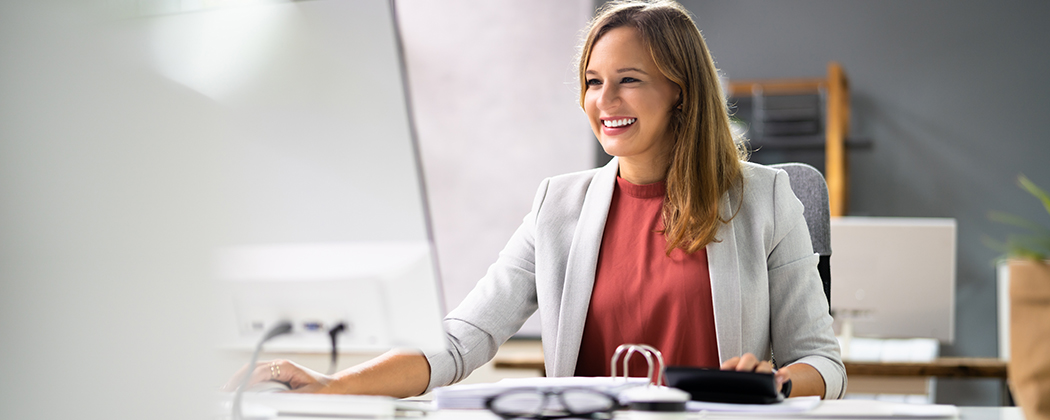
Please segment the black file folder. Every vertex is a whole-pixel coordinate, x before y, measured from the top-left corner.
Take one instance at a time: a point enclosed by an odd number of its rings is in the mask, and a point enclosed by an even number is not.
[[[782,396],[776,391],[774,375],[770,373],[745,372],[678,366],[670,366],[666,368],[665,375],[668,385],[680,389],[689,393],[692,400],[698,401],[749,404],[770,404],[782,401]]]

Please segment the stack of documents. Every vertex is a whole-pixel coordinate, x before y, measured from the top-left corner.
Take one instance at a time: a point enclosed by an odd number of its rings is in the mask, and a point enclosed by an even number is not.
[[[822,401],[817,397],[797,397],[787,399],[780,403],[765,405],[706,403],[692,401],[687,404],[687,411],[706,413],[705,418],[738,418],[759,415],[764,417],[769,416],[784,419],[944,419],[958,418],[959,412],[955,406],[945,405],[893,403],[889,402],[866,400],[836,400]]]
[[[922,418],[926,419],[941,418],[956,418],[960,415],[957,407],[951,405],[919,404],[896,403],[880,401],[864,400],[831,400],[823,402],[815,409],[807,413],[802,417],[811,418]]]
[[[289,393],[247,393],[243,395],[242,412],[245,418],[249,419],[281,417],[307,417],[311,418],[324,417],[355,418],[393,418],[395,414],[395,399],[389,397],[348,395],[332,395]],[[220,396],[221,407],[219,414],[226,415],[232,412],[231,400],[232,394],[224,395]]]
[[[730,414],[736,413],[745,414],[765,413],[772,414],[800,414],[807,413],[816,408],[822,403],[819,397],[814,396],[812,397],[803,397],[789,398],[777,403],[769,404],[742,404],[720,403],[693,401],[689,401],[686,406],[686,411]]]

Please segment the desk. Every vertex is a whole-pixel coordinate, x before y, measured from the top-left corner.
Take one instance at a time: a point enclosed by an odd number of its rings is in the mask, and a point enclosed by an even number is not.
[[[929,362],[862,362],[844,361],[847,376],[890,377],[932,377],[973,379],[978,378],[985,378],[998,379],[1000,383],[1000,404],[1004,406],[1014,405],[1008,386],[1007,362],[996,358],[969,358],[945,357],[935,359]]]
[[[1019,407],[959,407],[959,420],[1024,420],[1024,415]],[[483,410],[442,410],[431,413],[425,418],[429,420],[501,420],[498,416]],[[698,413],[693,413],[687,419],[710,419],[720,417],[709,414],[703,415]],[[739,419],[741,416],[731,417],[723,416],[720,418],[730,418]],[[760,417],[772,420],[776,417],[764,417]],[[792,420],[797,420],[801,417],[793,417]],[[617,415],[616,418],[623,418],[624,416]]]

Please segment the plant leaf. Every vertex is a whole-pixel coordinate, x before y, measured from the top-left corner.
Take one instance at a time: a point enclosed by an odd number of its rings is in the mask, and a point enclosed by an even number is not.
[[[1012,258],[1022,258],[1036,260],[1045,260],[1050,254],[1050,229],[1034,222],[1011,214],[992,210],[988,215],[990,220],[1028,230],[1032,233],[1025,235],[1009,235],[1004,243],[998,242],[986,237],[981,239],[987,247],[1005,252],[1005,256]],[[1023,189],[1041,201],[1046,210],[1050,215],[1050,194],[1040,188],[1023,175],[1018,175],[1018,183]]]
[[[1044,260],[1050,252],[1050,238],[1039,235],[1012,235],[1007,240],[1007,245],[1009,249],[1009,254],[1012,255],[1035,260]]]
[[[1003,212],[993,210],[988,213],[989,220],[1031,230],[1045,234],[1050,235],[1050,228],[1043,226],[1031,221],[1015,215]]]
[[[990,237],[986,236],[982,236],[981,239],[982,241],[987,247],[1005,254],[1009,252],[1009,246],[1002,242],[995,240]]]
[[[1005,243],[998,241],[986,235],[982,235],[980,239],[985,246],[990,249],[996,251],[1000,254],[990,261],[990,266],[995,267],[1001,262],[1009,258],[1010,256],[1010,249]]]
[[[1033,182],[1023,175],[1019,175],[1018,181],[1021,187],[1040,200],[1049,215],[1050,213],[1050,194],[1043,190],[1033,183]]]

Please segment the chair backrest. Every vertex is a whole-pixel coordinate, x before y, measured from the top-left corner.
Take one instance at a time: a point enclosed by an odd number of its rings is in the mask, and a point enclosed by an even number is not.
[[[830,219],[828,189],[826,182],[822,174],[812,166],[801,163],[784,163],[771,165],[770,167],[784,170],[788,173],[792,190],[804,206],[804,214],[811,238],[814,252],[820,256],[818,268],[830,309],[831,295],[830,284],[831,280],[830,269],[831,244],[830,235]]]

